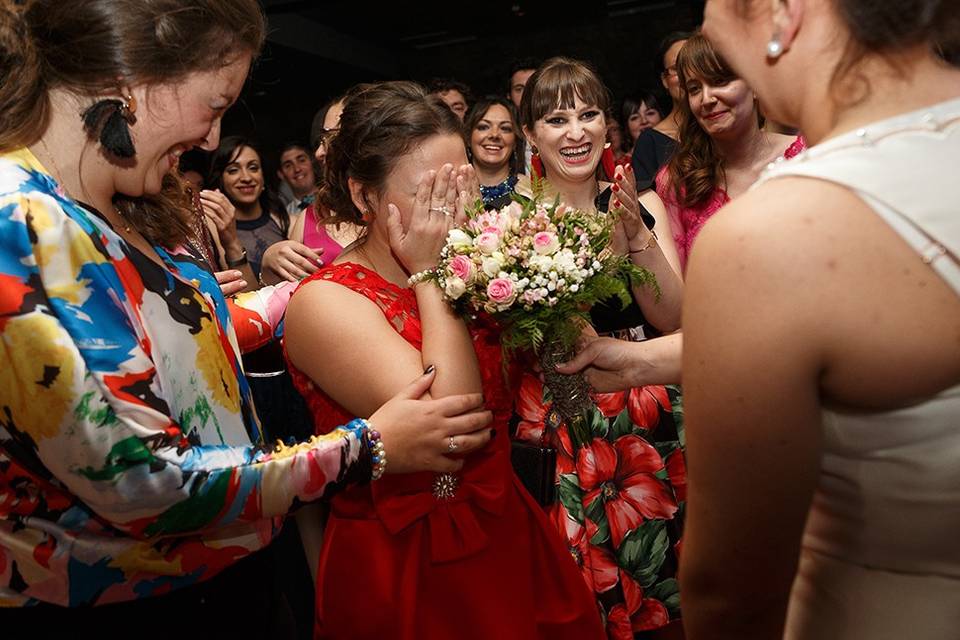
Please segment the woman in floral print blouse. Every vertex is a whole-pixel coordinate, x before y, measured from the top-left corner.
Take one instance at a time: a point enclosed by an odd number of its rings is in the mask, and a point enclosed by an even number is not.
[[[230,567],[269,543],[282,517],[300,503],[324,497],[348,482],[371,480],[370,430],[359,421],[295,446],[265,447],[240,363],[238,333],[247,342],[271,336],[283,312],[284,292],[257,291],[227,303],[202,257],[191,249],[176,180],[169,175],[183,150],[216,147],[222,115],[238,96],[266,28],[255,0],[37,0],[0,4],[0,234],[0,606],[15,607],[0,618],[28,623],[35,632],[96,624],[97,637],[128,636],[134,623],[140,638],[189,624],[202,632],[269,632],[278,637],[277,612],[258,589],[257,576]],[[463,463],[444,457],[450,436],[458,438],[460,452],[482,446],[489,437],[479,395],[419,401],[433,379],[429,373],[371,416],[391,457],[387,472],[453,471]],[[243,598],[212,606],[220,592]]]

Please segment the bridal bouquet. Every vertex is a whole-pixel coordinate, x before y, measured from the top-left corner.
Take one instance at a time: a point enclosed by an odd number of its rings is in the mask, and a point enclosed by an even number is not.
[[[565,376],[556,372],[554,365],[571,357],[584,325],[589,323],[589,311],[595,304],[618,297],[623,308],[630,304],[629,285],[647,285],[659,290],[653,273],[632,264],[628,257],[611,251],[610,245],[618,217],[617,212],[605,213],[589,212],[563,206],[558,197],[547,203],[543,183],[534,183],[530,197],[515,196],[516,200],[499,211],[474,210],[465,224],[450,231],[435,274],[448,302],[466,316],[485,311],[502,326],[501,341],[508,354],[517,350],[532,350],[540,360],[545,383],[553,394],[555,407],[568,424],[575,447],[589,442],[589,429],[584,420],[590,403],[589,388],[582,375]]]
[[[632,264],[628,257],[616,254],[609,248],[617,218],[616,212],[606,213],[587,212],[566,207],[556,197],[551,203],[545,202],[543,185],[533,184],[532,197],[515,196],[516,200],[499,211],[474,210],[463,226],[450,230],[437,270],[437,278],[447,300],[462,312],[487,312],[503,326],[502,340],[506,350],[529,349],[541,355],[545,343],[555,350],[569,351],[575,344],[594,304],[615,297],[620,299],[625,307],[630,301],[628,286],[640,284],[657,287],[653,274]]]

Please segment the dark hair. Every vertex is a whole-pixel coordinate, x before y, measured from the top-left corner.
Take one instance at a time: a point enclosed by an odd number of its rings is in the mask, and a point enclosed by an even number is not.
[[[851,34],[839,63],[832,73],[831,84],[835,97],[848,104],[857,102],[865,97],[869,91],[869,80],[862,74],[857,74],[858,91],[852,91],[850,86],[838,86],[841,80],[846,79],[864,57],[871,54],[886,56],[904,48],[927,44],[939,52],[956,52],[960,46],[960,11],[955,0],[899,0],[895,1],[835,0],[837,12]]]
[[[594,104],[605,113],[609,111],[610,103],[610,93],[598,75],[587,63],[564,57],[554,57],[543,63],[534,73],[527,82],[520,105],[520,121],[526,127],[532,130],[535,122],[555,108],[572,109],[578,96],[586,104]]]
[[[690,39],[695,33],[687,31],[674,31],[669,33],[660,41],[655,62],[656,67],[660,76],[666,71],[663,60],[670,48],[676,43]]]
[[[499,105],[505,108],[509,113],[515,132],[515,139],[514,148],[509,159],[511,175],[518,173],[522,170],[524,163],[525,145],[519,122],[518,112],[512,101],[502,96],[494,95],[488,95],[483,98],[473,105],[465,117],[463,127],[464,139],[468,153],[471,153],[471,139],[473,131],[492,106]]]
[[[207,174],[208,176],[209,154],[205,151],[198,148],[194,148],[182,154],[179,160],[178,169],[182,175],[189,171],[194,171],[200,174],[206,184]]]
[[[625,143],[629,142],[632,149],[632,140],[629,140],[629,121],[630,117],[639,111],[644,104],[648,108],[656,110],[662,119],[666,115],[661,107],[658,99],[655,93],[649,90],[643,89],[636,93],[625,97],[621,105],[619,122],[620,122],[625,134]],[[624,149],[624,151],[629,151],[629,149]]]
[[[679,106],[680,113],[678,134],[679,140],[677,147],[668,164],[668,172],[674,199],[683,207],[697,206],[708,200],[714,192],[724,181],[723,161],[713,140],[701,126],[690,108],[686,87],[688,79],[694,75],[702,77],[712,84],[724,84],[738,77],[722,57],[701,34],[695,34],[686,41],[677,58],[677,69],[682,95]]]
[[[324,122],[329,111],[334,105],[345,101],[347,93],[338,95],[326,102],[315,114],[311,123],[310,142],[314,151],[319,145],[319,140],[321,136],[325,131],[324,126]]]
[[[180,79],[191,72],[208,71],[228,65],[241,53],[257,54],[265,38],[265,21],[259,3],[254,0],[30,0],[25,2],[0,2],[0,123],[0,152],[36,143],[47,129],[51,115],[50,90],[64,89],[77,94],[91,96],[119,89],[118,84],[158,83]],[[177,178],[164,178],[161,194],[132,198],[117,194],[115,203],[150,242],[171,247],[184,243],[190,232],[186,217],[190,204]]]
[[[508,68],[508,72],[506,77],[507,91],[508,95],[512,88],[512,77],[519,71],[527,70],[534,71],[540,66],[541,60],[531,57],[526,57],[513,60]]]
[[[428,89],[429,93],[440,94],[453,90],[458,91],[464,98],[468,106],[472,103],[472,92],[468,85],[456,80],[448,78],[433,78],[428,83]]]
[[[409,152],[415,145],[432,136],[440,134],[461,135],[462,122],[440,99],[428,94],[420,84],[407,81],[393,81],[364,85],[354,88],[346,97],[338,134],[332,138],[327,151],[324,180],[320,193],[321,203],[336,214],[329,222],[348,222],[356,224],[365,224],[363,216],[352,200],[348,180],[352,178],[374,193],[382,193],[385,183],[397,160]]]
[[[41,0],[31,0],[21,6],[7,0],[0,7],[0,121],[0,151],[34,144],[45,130],[50,117],[49,90],[62,87],[76,93],[90,95],[119,88],[117,83],[136,84],[175,80],[192,72],[216,69],[230,63],[241,52],[258,53],[264,38],[266,22],[256,0]]]
[[[205,180],[207,184],[224,192],[223,176],[226,169],[231,163],[235,162],[244,147],[249,148],[257,154],[260,160],[264,183],[262,192],[259,198],[259,203],[263,212],[276,217],[283,235],[287,236],[290,226],[290,216],[279,197],[269,188],[266,172],[263,168],[263,156],[256,143],[245,137],[237,135],[223,138],[218,147],[211,155],[209,172]]]
[[[299,140],[287,140],[280,148],[278,156],[281,156],[288,151],[292,149],[298,149],[304,151],[308,155],[312,154],[311,148],[305,143]]]

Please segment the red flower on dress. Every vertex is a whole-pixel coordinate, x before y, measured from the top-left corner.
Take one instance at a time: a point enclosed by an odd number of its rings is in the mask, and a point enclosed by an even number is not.
[[[632,577],[628,572],[620,570],[620,579],[626,605],[626,610],[629,615],[633,632],[658,629],[668,624],[670,620],[669,613],[665,606],[659,600],[643,597],[643,589]]]
[[[663,468],[663,462],[657,450],[642,438],[635,435],[625,435],[612,444],[602,439],[596,438],[578,452],[577,465],[581,487],[585,494],[584,503],[587,507],[597,499],[602,499],[615,547],[619,547],[625,535],[648,519],[670,519],[678,508],[670,489],[654,475]]]
[[[611,608],[607,614],[606,626],[607,638],[610,640],[633,640],[634,636],[630,617],[624,605],[620,604],[616,604]]]
[[[535,443],[542,442],[545,427],[548,408],[543,401],[543,382],[535,376],[528,373],[523,373],[516,402],[516,411],[520,418],[517,430],[516,440]]]
[[[637,426],[644,429],[650,429],[658,424],[661,408],[672,413],[672,405],[665,387],[661,385],[651,385],[649,386],[637,387],[630,390],[627,405],[631,421]]]
[[[685,457],[681,449],[676,449],[666,457],[665,464],[670,482],[674,490],[674,493],[678,502],[686,501],[686,476]]]
[[[598,527],[587,518],[585,527],[569,517],[562,505],[556,504],[553,509],[552,515],[558,529],[562,532],[570,553],[581,572],[583,578],[590,589],[597,593],[608,591],[617,584],[619,577],[619,569],[615,558],[609,550],[590,544],[590,540],[596,533]]]
[[[627,405],[627,392],[624,391],[609,393],[596,393],[592,394],[593,401],[604,416],[608,418],[618,416]]]

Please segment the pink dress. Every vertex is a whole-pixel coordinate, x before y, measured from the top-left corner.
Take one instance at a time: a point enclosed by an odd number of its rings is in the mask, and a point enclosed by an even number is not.
[[[311,204],[304,211],[303,244],[314,250],[322,250],[322,258],[325,264],[330,264],[337,258],[344,248],[332,238],[326,231],[326,226],[319,221],[315,204]]]
[[[724,188],[718,187],[708,200],[694,207],[683,207],[677,200],[669,179],[668,165],[664,165],[658,172],[656,178],[656,191],[663,201],[666,208],[674,239],[679,255],[681,267],[685,273],[687,260],[694,241],[706,221],[731,200]],[[791,159],[805,149],[805,140],[800,135],[785,151],[782,158]]]

